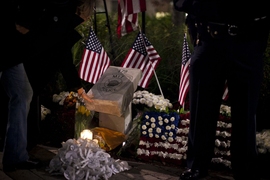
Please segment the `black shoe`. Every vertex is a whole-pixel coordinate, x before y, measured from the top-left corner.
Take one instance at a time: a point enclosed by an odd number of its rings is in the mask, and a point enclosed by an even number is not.
[[[3,171],[5,172],[9,172],[14,171],[18,169],[36,169],[41,167],[42,165],[43,164],[39,161],[35,159],[33,160],[34,159],[29,159],[29,160],[16,164],[3,164]]]
[[[198,170],[194,170],[194,171],[190,169],[187,169],[187,170],[183,172],[180,176],[179,180],[200,180],[198,179],[203,178],[207,176],[209,174],[205,172],[204,173],[200,173],[200,171]]]

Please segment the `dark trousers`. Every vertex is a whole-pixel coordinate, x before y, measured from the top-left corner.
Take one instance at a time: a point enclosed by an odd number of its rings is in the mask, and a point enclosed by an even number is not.
[[[187,166],[192,169],[198,169],[202,171],[207,171],[213,157],[215,137],[218,117],[223,94],[225,81],[228,80],[229,98],[231,109],[231,120],[232,124],[231,141],[231,159],[232,167],[235,177],[245,177],[246,174],[250,176],[256,166],[257,149],[256,148],[256,112],[263,70],[263,56],[267,40],[267,36],[254,38],[254,34],[249,34],[252,38],[241,36],[235,36],[225,35],[213,38],[204,28],[200,30],[198,43],[194,48],[194,53],[191,58],[190,71],[190,126],[188,139]]]

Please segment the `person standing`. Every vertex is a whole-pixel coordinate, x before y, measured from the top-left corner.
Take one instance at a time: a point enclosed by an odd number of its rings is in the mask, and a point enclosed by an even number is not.
[[[35,146],[38,142],[39,135],[40,111],[39,95],[50,81],[54,80],[56,73],[61,72],[67,86],[67,90],[77,92],[80,97],[85,98],[91,101],[86,94],[77,70],[73,62],[72,46],[83,37],[74,29],[80,24],[86,20],[90,15],[93,9],[91,7],[93,2],[89,0],[43,0],[34,2],[27,0],[19,0],[19,5],[16,14],[16,28],[21,33],[20,37],[24,43],[24,52],[23,56],[26,60],[24,64],[30,82],[34,91],[34,97],[31,106],[29,120],[29,143],[29,149]],[[88,13],[84,13],[87,9]]]
[[[8,111],[7,124],[5,134],[3,149],[3,157],[2,159],[3,169],[5,172],[14,170],[19,169],[24,169],[35,168],[40,165],[39,161],[35,161],[30,158],[27,149],[27,118],[33,94],[33,91],[26,74],[22,60],[19,55],[20,53],[20,48],[16,49],[17,48],[12,47],[14,42],[18,43],[17,38],[19,34],[16,30],[14,16],[7,16],[4,21],[5,23],[5,27],[3,30],[2,34],[7,35],[8,38],[2,38],[4,43],[2,47],[3,52],[8,54],[9,59],[2,59],[0,62],[0,78],[1,84],[8,97]],[[11,13],[16,11],[16,3],[13,1],[7,1],[4,7],[5,7],[11,10]]]
[[[181,174],[180,180],[195,180],[208,176],[208,171],[214,152],[216,130],[220,107],[224,90],[225,81],[227,81],[229,97],[229,101],[231,108],[231,118],[232,126],[230,151],[231,153],[231,166],[234,179],[260,179],[260,175],[257,170],[257,158],[258,154],[256,144],[256,113],[258,101],[263,75],[263,58],[269,35],[270,17],[266,2],[261,0],[255,2],[247,1],[238,2],[225,0],[216,1],[212,0],[186,0],[182,1],[174,0],[174,6],[176,10],[187,13],[187,17],[186,22],[190,36],[194,44],[194,51],[191,57],[190,70],[190,124],[188,138],[187,160],[186,162],[187,170]]]

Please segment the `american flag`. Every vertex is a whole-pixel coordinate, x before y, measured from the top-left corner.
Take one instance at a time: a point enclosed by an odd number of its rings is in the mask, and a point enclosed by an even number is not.
[[[191,55],[188,44],[186,36],[187,36],[185,32],[182,52],[182,62],[180,76],[179,94],[179,100],[178,98],[179,104],[183,106],[185,102],[186,96],[189,90],[189,73],[190,59]]]
[[[148,40],[145,35],[139,32],[134,42],[132,47],[129,51],[121,65],[121,67],[128,68],[134,68],[141,69],[142,71],[142,77],[137,85],[146,88],[148,85],[150,80],[153,75],[154,71],[159,63],[161,59],[159,55],[152,45]]]
[[[80,78],[91,83],[95,84],[101,76],[106,70],[110,65],[110,60],[108,56],[97,37],[92,29],[90,27],[89,37],[86,43],[86,45],[83,54],[80,66],[79,73]]]
[[[146,1],[144,0],[118,0],[118,20],[117,31],[118,37],[119,37],[123,36],[130,32],[137,30],[138,24],[138,13],[146,11]]]

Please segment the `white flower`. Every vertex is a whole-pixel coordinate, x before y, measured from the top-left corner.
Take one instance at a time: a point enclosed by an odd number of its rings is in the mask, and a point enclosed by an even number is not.
[[[141,140],[139,141],[139,145],[144,145],[145,142]]]
[[[44,120],[48,114],[51,114],[51,110],[42,105],[41,106],[41,120]]]
[[[189,125],[189,121],[191,120],[187,119],[186,120],[182,120],[181,122],[182,126],[183,124],[184,126]]]
[[[184,141],[183,139],[182,144],[183,145],[187,145],[187,141]]]
[[[166,117],[164,120],[165,123],[169,123],[169,121]]]
[[[183,128],[183,132],[184,134],[188,134],[189,130],[189,128]]]
[[[134,92],[133,97],[133,101],[132,99],[133,104],[139,104],[139,103],[147,106],[151,108],[152,107],[153,107],[157,110],[161,111],[165,111],[167,107],[168,108],[172,108],[173,107],[169,100],[164,98],[163,96],[159,95],[155,95],[152,93],[147,92],[149,91],[143,91],[137,90],[139,91]],[[140,101],[137,101],[138,100]]]
[[[161,128],[157,127],[159,128],[156,128],[156,132],[159,133],[161,133]]]
[[[134,104],[139,104],[140,102],[140,100],[138,99],[133,99],[132,102]]]
[[[140,101],[140,104],[145,104],[146,100],[145,98],[142,98],[138,101]]]
[[[151,123],[151,128],[155,128],[156,126],[156,124],[155,123]]]
[[[159,121],[158,123],[161,127],[163,125],[163,121]]]
[[[138,148],[137,149],[137,153],[138,155],[142,155],[143,153],[142,149]]]
[[[218,148],[220,146],[220,142],[219,139],[217,139],[215,140],[215,144]]]
[[[231,116],[231,107],[226,105],[223,105],[223,103],[220,107],[220,113],[226,115]]]
[[[226,127],[227,128],[232,128],[232,123],[228,123]]]
[[[174,138],[173,140],[173,137],[168,137],[168,141],[171,142],[173,142]]]
[[[147,129],[146,125],[142,125],[142,129],[145,130]]]
[[[146,105],[149,107],[153,107],[153,105],[154,105],[152,101],[146,101]]]
[[[182,142],[182,138],[180,136],[176,136],[175,138],[176,142]]]
[[[156,121],[154,117],[151,117],[150,120],[151,122],[155,122]]]
[[[185,153],[187,149],[184,147],[183,147],[179,149],[179,153]]]
[[[150,154],[149,150],[146,150],[145,153],[146,156],[149,156]]]
[[[166,140],[167,139],[165,135],[162,135],[161,138],[162,140]]]
[[[166,130],[171,130],[171,127],[170,126],[166,126]]]
[[[169,136],[173,136],[175,134],[173,132],[169,132]]]

